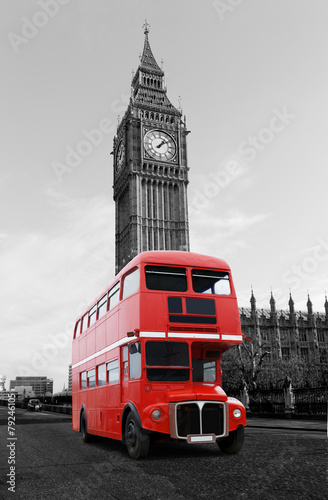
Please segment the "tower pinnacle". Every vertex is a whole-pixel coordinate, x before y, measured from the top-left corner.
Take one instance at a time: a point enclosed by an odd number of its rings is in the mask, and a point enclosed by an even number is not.
[[[147,23],[147,19],[145,19],[145,22],[143,26],[142,26],[144,29],[144,33],[146,36],[147,38],[148,36],[150,26],[148,22]]]

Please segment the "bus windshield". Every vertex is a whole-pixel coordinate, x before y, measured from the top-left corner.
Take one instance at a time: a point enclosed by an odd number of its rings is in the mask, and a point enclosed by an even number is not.
[[[186,268],[159,266],[154,266],[146,265],[146,287],[151,290],[172,291],[178,291],[183,292],[187,290],[187,285]]]
[[[194,292],[199,293],[213,294],[222,295],[230,295],[231,291],[228,273],[224,272],[217,271],[213,271],[197,269],[192,269],[192,280],[193,288]]]
[[[189,353],[188,344],[184,342],[158,342],[150,341],[146,343],[146,353],[147,379],[150,381],[189,381]],[[150,367],[157,367],[155,368],[148,368]]]

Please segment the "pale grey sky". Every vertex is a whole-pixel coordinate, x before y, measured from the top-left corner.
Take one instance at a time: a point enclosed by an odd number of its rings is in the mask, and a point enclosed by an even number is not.
[[[144,39],[142,26],[146,17],[150,25],[149,40],[158,64],[163,58],[169,99],[178,107],[180,95],[189,130],[188,149],[190,173],[189,196],[191,250],[224,258],[231,265],[240,305],[248,307],[251,284],[259,307],[268,307],[271,287],[279,308],[287,308],[290,288],[298,311],[305,308],[309,290],[315,311],[323,311],[328,269],[328,231],[326,222],[328,81],[327,57],[328,33],[326,26],[328,3],[324,0],[180,0],[163,2],[156,0],[0,0],[2,78],[0,86],[1,120],[1,218],[0,222],[1,330],[0,372],[7,376],[7,388],[12,377],[25,374],[44,375],[54,378],[56,392],[67,383],[67,368],[70,361],[72,327],[78,313],[112,278],[114,270],[114,204],[112,200],[112,141],[119,115],[124,113],[129,98],[132,69],[137,69]],[[94,142],[90,148],[90,133]]]

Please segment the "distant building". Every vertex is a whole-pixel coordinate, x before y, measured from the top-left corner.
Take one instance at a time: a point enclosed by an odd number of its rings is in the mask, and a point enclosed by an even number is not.
[[[71,394],[72,394],[72,365],[70,364],[68,368],[68,393]]]
[[[2,392],[6,390],[5,387],[6,376],[2,375],[0,375],[0,392]]]
[[[52,396],[53,392],[53,379],[49,379],[45,376],[30,376],[32,377],[24,376],[19,376],[14,380],[10,380],[10,390],[16,390],[16,387],[24,386],[23,387],[31,386],[35,396],[46,396],[44,395]]]
[[[324,305],[325,313],[314,313],[311,300],[308,296],[307,305],[307,312],[301,311],[295,311],[294,302],[291,295],[289,301],[289,309],[277,311],[275,301],[271,292],[270,309],[256,309],[256,300],[252,291],[250,302],[251,308],[240,308],[240,315],[242,330],[245,336],[250,338],[256,347],[262,345],[269,351],[269,357],[272,363],[277,359],[283,359],[287,360],[293,357],[305,360],[313,361],[317,364],[328,366],[328,302],[326,297]]]
[[[21,400],[25,398],[32,398],[36,396],[36,395],[31,385],[22,385],[18,386],[15,386],[14,391],[17,395],[17,397],[20,401]]]

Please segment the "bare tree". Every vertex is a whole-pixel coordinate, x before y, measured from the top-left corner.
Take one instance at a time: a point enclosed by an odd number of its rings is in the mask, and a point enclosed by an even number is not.
[[[242,372],[243,382],[243,386],[245,383],[248,390],[253,390],[257,388],[257,382],[258,376],[261,370],[263,365],[263,361],[266,355],[270,354],[269,346],[265,344],[259,344],[255,349],[253,342],[247,337],[238,347],[239,358],[240,364],[240,368]]]

